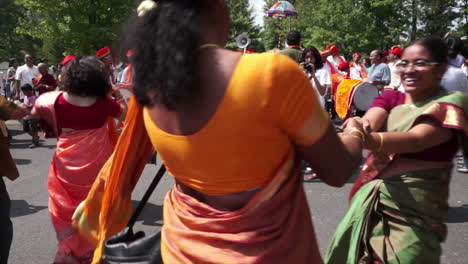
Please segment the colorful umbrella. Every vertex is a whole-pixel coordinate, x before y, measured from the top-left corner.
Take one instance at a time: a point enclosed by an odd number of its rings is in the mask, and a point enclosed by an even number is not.
[[[293,18],[297,18],[297,13],[294,6],[290,3],[287,1],[278,1],[267,11],[267,15],[268,17],[277,18],[287,18],[285,17]]]

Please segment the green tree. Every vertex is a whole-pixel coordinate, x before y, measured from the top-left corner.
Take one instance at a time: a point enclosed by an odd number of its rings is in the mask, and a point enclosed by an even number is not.
[[[236,37],[242,33],[246,33],[252,41],[248,48],[253,48],[257,52],[263,52],[264,48],[260,36],[260,28],[254,24],[254,19],[253,10],[249,6],[248,0],[226,0],[226,3],[230,11],[231,27],[231,31],[228,43],[226,47],[233,50],[237,49],[236,41]]]
[[[5,61],[11,58],[18,58],[21,62],[21,58],[27,53],[36,54],[41,45],[41,40],[23,34],[19,34],[14,30],[18,24],[18,19],[22,18],[23,14],[23,10],[21,6],[16,5],[13,0],[4,0],[1,5],[2,7],[2,13],[0,27],[0,61]]]
[[[124,0],[84,0],[80,1],[74,0],[15,0],[22,7],[24,12],[24,16],[20,18],[17,32],[36,38],[41,40],[43,45],[40,53],[44,56],[55,62],[59,61],[65,54],[74,54],[78,55],[87,54],[94,54],[96,50],[105,45],[111,45],[116,40],[122,25],[136,5],[132,1]]]
[[[342,54],[349,59],[353,52],[368,53],[374,49],[387,49],[394,45],[399,44],[405,45],[410,41],[428,35],[442,35],[453,27],[453,22],[458,16],[459,21],[466,21],[468,0],[343,0],[339,1],[319,0],[301,0],[296,2],[296,9],[299,17],[295,20],[291,20],[291,28],[300,31],[302,35],[302,46],[312,45],[321,50],[328,44],[332,43],[338,46]],[[284,43],[284,37],[288,30],[288,20],[281,21],[265,18],[264,41],[267,50],[277,46],[279,32],[283,38],[280,43]],[[266,11],[276,0],[266,0]],[[466,29],[466,23],[459,23],[457,28]]]
[[[297,19],[287,18],[279,18],[265,17],[264,20],[263,42],[266,50],[270,50],[276,48],[284,48],[284,45],[287,33],[291,30],[297,30],[302,31],[298,26],[298,21],[304,18],[301,14]],[[264,9],[265,15],[268,10],[277,0],[266,0]],[[304,1],[297,1],[300,6]],[[289,1],[291,3],[295,5],[296,1]]]

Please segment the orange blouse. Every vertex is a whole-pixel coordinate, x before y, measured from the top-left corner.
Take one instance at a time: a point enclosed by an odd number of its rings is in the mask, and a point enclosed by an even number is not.
[[[143,112],[146,129],[153,145],[160,155],[169,173],[182,183],[207,195],[221,195],[235,193],[265,185],[273,176],[295,145],[312,145],[323,135],[329,124],[329,119],[323,110],[309,81],[296,62],[281,54],[248,54],[241,57],[232,75],[224,96],[213,116],[202,129],[191,135],[183,136],[170,134],[162,130],[154,123],[146,108]]]

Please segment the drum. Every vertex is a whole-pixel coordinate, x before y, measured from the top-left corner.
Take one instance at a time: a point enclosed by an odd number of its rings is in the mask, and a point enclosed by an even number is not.
[[[378,92],[378,88],[374,85],[370,83],[366,82],[362,82],[356,86],[354,90],[354,94],[352,96],[352,101],[355,108],[362,111],[367,111],[367,110],[370,106],[374,100],[379,94]]]
[[[352,79],[345,79],[340,82],[337,88],[335,96],[335,110],[338,116],[343,120],[344,120],[349,116],[352,103],[352,98],[356,87],[364,82],[360,80]]]

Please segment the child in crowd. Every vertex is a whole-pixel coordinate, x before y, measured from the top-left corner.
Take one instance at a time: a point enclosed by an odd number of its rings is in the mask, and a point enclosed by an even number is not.
[[[23,131],[27,133],[32,136],[32,144],[28,148],[34,148],[39,146],[39,142],[40,136],[39,138],[38,132],[40,131],[39,126],[39,120],[30,114],[27,114],[23,119]],[[32,86],[29,84],[25,84],[21,86],[22,93],[23,91],[24,97],[23,106],[27,108],[30,112],[33,107],[37,98],[34,94]]]

